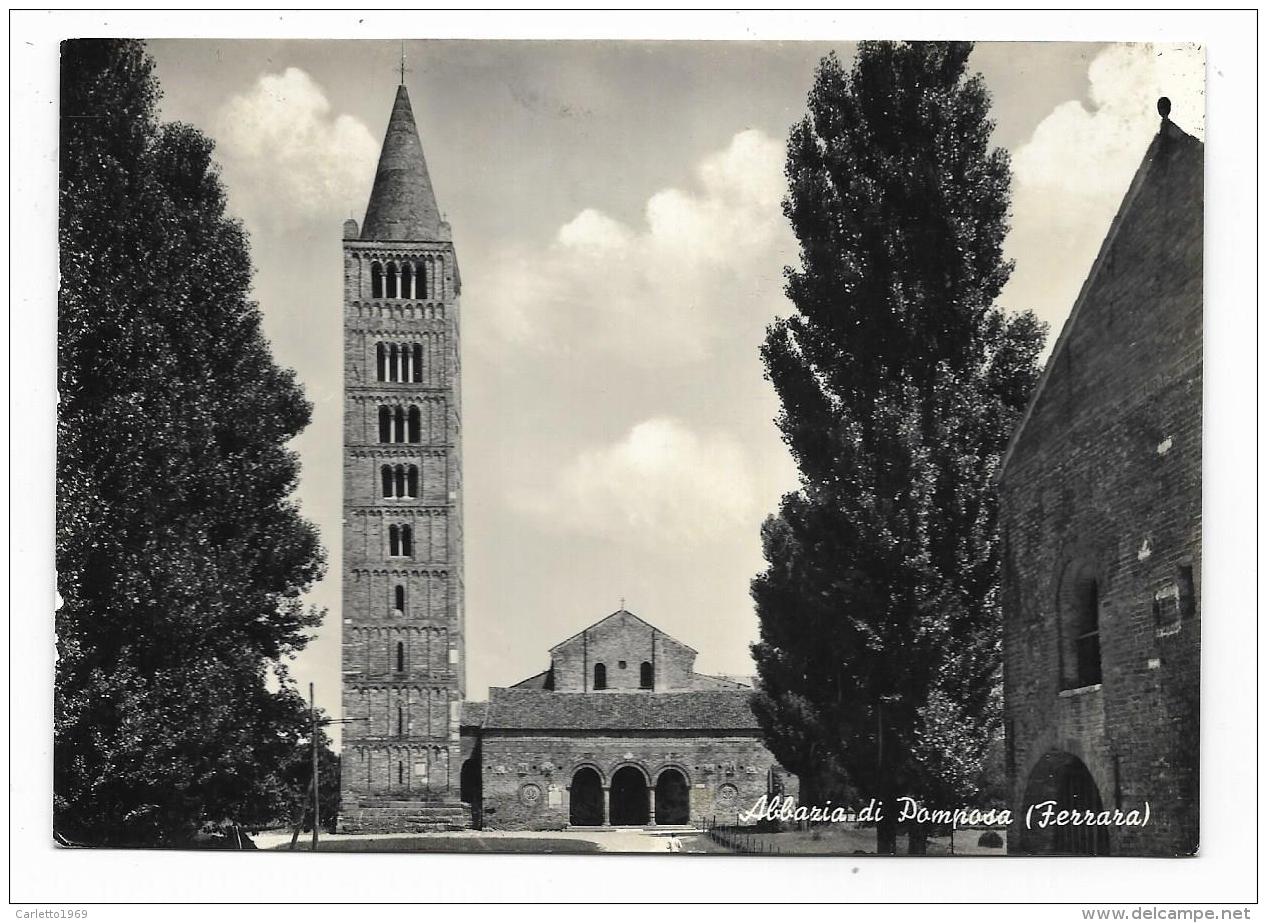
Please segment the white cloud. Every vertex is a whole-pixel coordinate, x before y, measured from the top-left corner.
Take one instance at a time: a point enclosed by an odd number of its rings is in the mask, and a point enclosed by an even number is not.
[[[1007,249],[1018,265],[1002,301],[1012,309],[1032,308],[1052,324],[1052,341],[1068,312],[1159,123],[1155,101],[1165,95],[1173,101],[1172,120],[1188,133],[1204,139],[1204,48],[1194,45],[1119,44],[1107,47],[1094,58],[1088,68],[1090,106],[1075,100],[1059,104],[1036,128],[1031,138],[1013,153],[1013,229]]]
[[[312,220],[337,220],[363,205],[372,182],[379,147],[362,121],[346,114],[336,115],[322,88],[303,70],[291,66],[282,73],[262,75],[249,92],[230,98],[216,113],[213,131],[230,188],[236,191],[230,206],[252,223],[274,230],[284,230]]]
[[[663,189],[646,200],[642,225],[634,228],[594,209],[585,209],[558,230],[551,241],[498,254],[484,273],[467,281],[467,299],[489,311],[473,323],[475,345],[504,353],[536,348],[632,362],[644,366],[691,362],[706,356],[715,338],[740,334],[754,340],[770,317],[782,308],[782,267],[795,257],[794,240],[779,207],[784,188],[782,144],[753,129],[736,134],[728,146],[697,163],[694,190]]]
[[[516,507],[552,529],[589,535],[650,548],[697,546],[737,530],[754,533],[762,516],[753,466],[740,442],[722,432],[700,435],[672,417],[655,417],[636,424],[615,444],[585,450],[559,472],[543,490],[525,491],[511,499]]]

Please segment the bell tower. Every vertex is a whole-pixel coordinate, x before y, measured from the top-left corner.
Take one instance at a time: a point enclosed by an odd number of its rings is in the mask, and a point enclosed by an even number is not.
[[[439,213],[402,71],[362,227],[350,218],[343,226],[344,360],[342,668],[344,731],[340,828],[350,832],[443,829],[469,825],[469,813],[459,800],[459,717],[465,682],[459,319],[460,278],[449,225]]]

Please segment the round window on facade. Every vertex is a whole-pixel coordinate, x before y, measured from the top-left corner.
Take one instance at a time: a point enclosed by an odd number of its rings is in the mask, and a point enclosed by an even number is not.
[[[520,787],[519,796],[521,801],[525,806],[534,807],[540,803],[542,796],[542,790],[540,786],[534,783],[526,783]]]

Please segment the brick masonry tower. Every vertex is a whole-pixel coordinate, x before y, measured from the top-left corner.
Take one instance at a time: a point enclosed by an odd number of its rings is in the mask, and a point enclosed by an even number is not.
[[[402,80],[394,101],[362,229],[349,219],[343,229],[344,282],[343,713],[345,717],[340,828],[349,832],[445,829],[469,825],[469,811],[459,802],[459,718],[464,689],[462,471],[460,447],[459,276],[450,227],[438,210],[407,91]]]

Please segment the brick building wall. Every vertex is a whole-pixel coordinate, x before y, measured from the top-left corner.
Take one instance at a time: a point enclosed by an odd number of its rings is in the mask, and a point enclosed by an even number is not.
[[[344,734],[341,824],[345,830],[420,829],[466,825],[460,801],[460,707],[464,692],[464,650],[460,347],[460,281],[450,228],[439,216],[406,89],[397,90],[363,227],[345,221],[343,239],[344,371],[342,667]]]
[[[797,794],[798,783],[781,768],[764,745],[749,703],[752,688],[734,680],[693,673],[696,651],[622,608],[550,649],[551,669],[508,688],[492,688],[487,703],[465,703],[462,716],[462,796],[471,807],[477,824],[488,829],[557,829],[567,826],[681,824],[709,817],[733,822],[767,793]],[[592,689],[595,663],[607,666],[607,688]],[[655,683],[643,685],[641,666],[646,663]]]
[[[349,806],[383,799],[456,801],[458,796],[458,707],[463,694],[461,546],[460,519],[460,455],[456,357],[450,347],[457,342],[458,306],[450,243],[406,244],[345,240],[345,336],[343,665],[345,736],[343,798]],[[368,265],[393,259],[429,262],[434,268],[427,300],[374,298],[369,288]],[[423,349],[416,381],[379,381],[377,344],[419,344],[429,339],[434,348]],[[381,441],[378,409],[398,406],[419,408],[419,427],[402,443]],[[410,496],[384,496],[382,466],[414,466],[416,473]],[[392,552],[389,530],[392,525],[412,528],[412,549]]]
[[[1001,480],[1000,519],[1004,543],[1003,605],[1007,755],[1016,819],[1009,837],[1011,850],[1044,852],[1062,848],[1054,833],[1024,828],[1026,805],[1060,796],[1060,779],[1080,763],[1086,767],[1103,808],[1150,809],[1150,825],[1109,829],[1106,848],[1114,854],[1191,854],[1198,844],[1202,359],[1203,147],[1166,121],[1152,144],[1045,371],[1039,391],[1011,448]],[[1099,642],[1099,675],[1078,672]],[[1098,612],[1098,640],[1084,637],[1088,612]]]
[[[652,789],[665,770],[681,772],[689,792],[688,816],[692,822],[706,816],[733,823],[737,812],[747,811],[767,792],[770,770],[778,766],[755,732],[598,732],[586,731],[546,733],[487,731],[481,735],[483,786],[483,827],[490,829],[561,829],[570,823],[572,779],[581,767],[594,768],[609,791],[614,774],[623,767],[633,767]],[[795,792],[795,778],[783,782]]]
[[[561,692],[594,692],[594,667],[601,663],[605,668],[607,692],[634,691],[641,688],[642,663],[650,664],[654,689],[664,691],[690,689],[696,652],[628,611],[622,609],[550,649],[554,679],[554,690]]]

